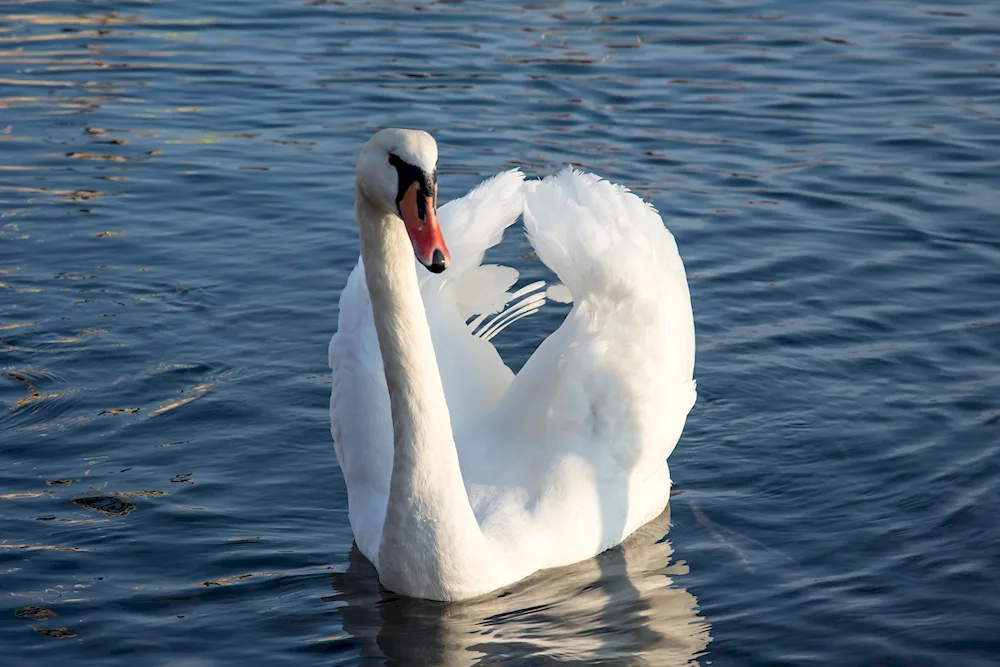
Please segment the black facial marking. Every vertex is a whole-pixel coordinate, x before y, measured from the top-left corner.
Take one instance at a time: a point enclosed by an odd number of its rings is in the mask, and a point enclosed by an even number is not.
[[[426,219],[426,203],[427,199],[421,196],[417,198],[417,204],[418,218],[422,221]]]
[[[422,221],[426,218],[426,197],[430,197],[436,207],[437,173],[436,169],[430,177],[421,169],[403,160],[394,154],[389,154],[389,163],[397,169],[398,179],[398,187],[396,199],[397,211],[405,194],[413,183],[417,183],[420,196],[417,201],[418,215]]]

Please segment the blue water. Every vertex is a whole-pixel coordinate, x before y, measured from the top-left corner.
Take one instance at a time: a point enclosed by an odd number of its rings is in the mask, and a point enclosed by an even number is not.
[[[0,639],[5,665],[406,665],[411,664],[990,665],[1000,660],[1000,219],[1000,5],[994,2],[732,0],[616,3],[400,2],[41,2],[0,7]],[[472,603],[449,605],[402,599],[380,590],[369,565],[352,550],[345,491],[328,433],[326,345],[335,328],[338,296],[358,253],[352,210],[354,158],[370,134],[384,125],[433,131],[441,145],[441,199],[460,195],[483,178],[514,165],[537,177],[572,162],[633,188],[660,208],[687,262],[697,327],[699,400],[670,462],[677,492],[668,514],[620,549]],[[510,328],[496,341],[516,368],[565,311],[554,308]],[[494,255],[532,277],[540,272],[516,228]]]

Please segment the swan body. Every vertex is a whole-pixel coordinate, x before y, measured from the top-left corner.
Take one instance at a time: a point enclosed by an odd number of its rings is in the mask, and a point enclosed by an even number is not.
[[[359,160],[355,202],[362,257],[343,290],[337,331],[328,348],[332,371],[331,430],[348,491],[350,520],[358,548],[376,567],[382,585],[402,595],[439,600],[461,600],[484,594],[542,570],[588,559],[615,545],[663,511],[670,495],[668,460],[695,400],[693,320],[685,271],[675,243],[655,209],[624,188],[571,168],[540,181],[526,181],[517,169],[500,174],[436,210],[436,146],[429,134],[410,130],[382,130],[368,142]],[[485,251],[522,215],[528,238],[540,258],[564,284],[547,294],[574,303],[564,322],[538,348],[515,377],[488,340],[506,325],[541,308],[546,298],[540,283],[515,290],[516,269],[482,263]]]

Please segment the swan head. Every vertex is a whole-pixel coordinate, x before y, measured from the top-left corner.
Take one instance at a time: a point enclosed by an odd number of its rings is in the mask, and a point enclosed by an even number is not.
[[[435,273],[443,272],[450,263],[450,255],[442,237],[436,214],[437,188],[437,145],[431,135],[424,131],[392,128],[379,131],[364,146],[357,164],[357,187],[376,207],[401,219],[405,227],[417,259],[424,267]]]

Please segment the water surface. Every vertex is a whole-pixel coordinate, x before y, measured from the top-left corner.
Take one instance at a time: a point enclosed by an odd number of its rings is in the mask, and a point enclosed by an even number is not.
[[[1000,389],[1000,6],[990,2],[798,2],[778,0],[587,3],[429,2],[40,2],[5,4],[0,33],[0,644],[19,665],[290,665],[417,664],[988,665],[997,660]],[[699,401],[671,461],[676,490],[669,513],[619,550],[462,606],[409,601],[379,590],[370,568],[351,548],[345,493],[328,434],[326,344],[335,327],[339,292],[358,254],[352,211],[354,158],[368,135],[386,125],[433,131],[441,147],[441,198],[456,197],[487,176],[516,165],[535,178],[571,162],[629,186],[659,207],[687,263],[697,325]],[[496,341],[517,368],[565,312],[554,307],[505,331]],[[516,228],[494,255],[531,279],[541,274]]]

